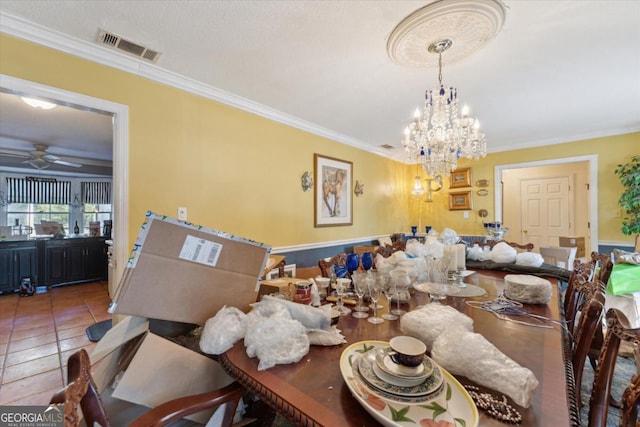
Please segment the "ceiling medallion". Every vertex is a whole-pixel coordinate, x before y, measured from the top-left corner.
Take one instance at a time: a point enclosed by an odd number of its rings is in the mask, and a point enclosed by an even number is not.
[[[438,40],[447,39],[452,41],[452,45],[447,52],[447,63],[452,63],[462,59],[479,49],[492,39],[501,29],[504,23],[506,11],[505,6],[501,0],[439,0],[417,10],[405,18],[392,30],[387,42],[387,51],[390,58],[398,64],[415,67],[434,67],[439,65],[437,56],[427,54],[427,48]]]

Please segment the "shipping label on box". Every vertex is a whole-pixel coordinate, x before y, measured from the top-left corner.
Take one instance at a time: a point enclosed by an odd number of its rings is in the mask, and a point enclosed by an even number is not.
[[[269,257],[270,246],[226,233],[148,212],[120,283],[114,297],[111,312],[202,325],[224,306],[233,306],[248,312],[251,303],[255,302],[259,288],[259,279]]]

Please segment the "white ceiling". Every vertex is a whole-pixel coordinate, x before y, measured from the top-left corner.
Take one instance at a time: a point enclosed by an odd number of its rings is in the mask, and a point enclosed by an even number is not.
[[[398,65],[387,57],[386,40],[393,28],[408,14],[430,2],[426,1],[192,1],[83,1],[1,0],[0,5],[0,31],[55,45],[56,40],[73,40],[74,52],[86,53],[87,57],[177,86],[385,156],[405,160],[400,143],[404,129],[427,90],[437,85],[437,69],[414,69]],[[506,21],[500,33],[484,47],[463,60],[449,65],[444,54],[443,83],[457,87],[461,101],[469,104],[487,136],[488,151],[493,152],[636,131],[640,130],[640,1],[532,0],[506,0]],[[162,53],[155,66],[95,44],[100,28]],[[0,144],[5,142],[5,122],[0,121]],[[57,143],[43,140],[53,151]],[[0,104],[0,117],[4,120],[4,105]],[[387,143],[395,150],[380,148]],[[76,153],[80,157],[90,157],[88,153]]]

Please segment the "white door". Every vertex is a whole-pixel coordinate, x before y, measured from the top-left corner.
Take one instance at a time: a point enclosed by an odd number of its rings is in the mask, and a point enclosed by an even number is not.
[[[568,176],[536,179],[524,179],[520,182],[522,223],[521,242],[532,242],[536,248],[547,245],[558,246],[558,236],[571,236],[571,229],[573,221],[573,213],[570,208],[573,195],[571,188],[572,176]]]

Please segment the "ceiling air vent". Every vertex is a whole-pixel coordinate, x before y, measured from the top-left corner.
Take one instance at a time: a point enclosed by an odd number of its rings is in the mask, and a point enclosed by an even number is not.
[[[383,148],[389,150],[394,149],[394,147],[388,144],[384,144],[380,146]]]
[[[132,42],[112,33],[100,30],[98,37],[98,43],[105,46],[122,51],[135,56],[146,60],[150,62],[156,62],[161,54],[158,52],[136,43]]]

